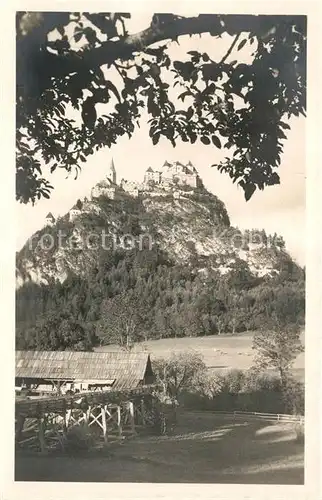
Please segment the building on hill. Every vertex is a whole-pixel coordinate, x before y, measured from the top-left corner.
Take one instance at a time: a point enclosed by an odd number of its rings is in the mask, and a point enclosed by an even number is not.
[[[149,166],[144,175],[143,183],[139,183],[122,179],[118,186],[116,171],[113,158],[106,173],[106,177],[92,188],[91,195],[92,200],[101,196],[105,196],[111,199],[121,199],[125,193],[137,198],[140,194],[155,191],[169,190],[183,186],[188,186],[192,188],[196,188],[202,186],[202,182],[195,167],[192,164],[190,160],[187,165],[177,161],[171,164],[166,160],[160,170],[156,170]]]
[[[115,167],[113,159],[112,159],[110,164],[107,170],[105,178],[93,187],[91,191],[91,199],[97,198],[101,196],[105,196],[111,199],[115,199],[120,192],[120,188],[117,184],[117,176]]]
[[[117,187],[113,185],[112,185],[108,182],[109,181],[103,180],[93,187],[91,194],[92,199],[97,198],[101,196],[105,196],[111,199],[116,199]]]
[[[172,164],[167,161],[165,161],[160,171],[153,170],[150,166],[146,171],[144,177],[144,183],[147,184],[151,182],[166,188],[176,185],[185,185],[190,186],[193,188],[201,187],[202,183],[201,179],[196,169],[190,161],[185,165],[177,160]]]
[[[160,184],[161,176],[161,172],[159,171],[154,171],[151,166],[146,171],[144,177],[144,183],[149,184],[149,182],[154,182],[152,183]]]
[[[131,390],[144,385],[150,385],[155,381],[149,354],[144,352],[126,352],[122,351],[112,352],[51,351],[16,351],[15,358],[15,385],[18,389],[25,388],[40,392],[59,392],[64,393],[68,390],[72,391],[105,390]]]
[[[82,212],[76,205],[74,205],[69,212],[69,219],[70,221],[74,221]]]
[[[56,222],[56,220],[52,213],[50,211],[46,216],[45,221],[45,225],[48,226],[48,225],[51,226]]]
[[[134,197],[138,197],[140,191],[139,186],[136,182],[130,181],[128,181],[124,179],[121,180],[120,186],[125,192]]]

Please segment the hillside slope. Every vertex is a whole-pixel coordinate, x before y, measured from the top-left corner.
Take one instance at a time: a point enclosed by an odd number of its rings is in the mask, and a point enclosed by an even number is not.
[[[171,193],[165,196],[155,196],[147,195],[138,199],[125,194],[122,200],[113,200],[103,196],[84,205],[75,219],[71,220],[70,213],[61,218],[52,226],[47,225],[35,234],[17,254],[16,265],[17,288],[28,281],[47,284],[57,280],[63,282],[71,272],[79,276],[85,275],[96,263],[101,250],[111,252],[121,249],[126,250],[148,248],[158,248],[166,252],[169,257],[182,264],[192,263],[195,268],[211,267],[223,274],[233,268],[237,261],[242,260],[255,276],[273,275],[279,272],[282,266],[296,266],[290,257],[285,251],[280,238],[267,236],[264,231],[242,232],[230,226],[229,218],[223,203],[215,196],[203,189],[202,193],[195,193],[176,200]]]
[[[286,251],[282,237],[267,235],[264,230],[244,231],[232,227],[224,204],[202,186],[184,189],[179,192],[171,188],[150,188],[134,196],[118,187],[105,186],[90,200],[79,200],[69,213],[53,221],[53,216],[26,244],[16,256],[17,297],[16,304],[17,343],[20,349],[28,348],[55,349],[88,349],[96,344],[125,343],[158,338],[195,336],[254,330],[266,324],[274,313],[278,315],[284,324],[303,322],[305,297],[303,270],[296,265]]]

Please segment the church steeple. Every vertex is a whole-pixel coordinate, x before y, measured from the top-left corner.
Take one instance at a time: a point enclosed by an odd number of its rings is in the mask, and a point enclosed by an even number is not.
[[[116,171],[114,163],[113,158],[112,159],[106,175],[107,179],[113,184],[116,184],[117,179],[116,176]]]

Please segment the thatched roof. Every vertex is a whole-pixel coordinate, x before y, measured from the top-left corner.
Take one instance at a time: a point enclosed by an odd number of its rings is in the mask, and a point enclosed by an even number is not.
[[[29,379],[60,380],[66,380],[75,382],[108,383],[113,383],[113,388],[134,388],[147,377],[153,375],[151,365],[150,356],[146,353],[108,352],[49,351],[16,351],[16,378]]]

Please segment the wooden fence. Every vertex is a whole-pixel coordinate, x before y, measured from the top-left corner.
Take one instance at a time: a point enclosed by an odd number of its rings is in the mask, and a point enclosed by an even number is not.
[[[305,418],[303,415],[298,415],[278,414],[268,413],[236,411],[230,412],[210,410],[188,410],[194,413],[202,413],[213,414],[218,416],[236,419],[244,419],[246,418],[256,420],[256,419],[269,421],[284,422],[298,422],[304,424]]]

